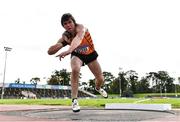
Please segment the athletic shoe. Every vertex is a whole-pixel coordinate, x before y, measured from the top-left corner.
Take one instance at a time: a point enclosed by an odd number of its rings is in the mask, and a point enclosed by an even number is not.
[[[95,90],[101,94],[104,98],[108,98],[108,96],[107,92],[103,89],[101,87],[98,91],[95,87]]]
[[[72,104],[72,111],[75,112],[79,112],[80,111],[80,107],[78,103],[77,99],[73,99]]]

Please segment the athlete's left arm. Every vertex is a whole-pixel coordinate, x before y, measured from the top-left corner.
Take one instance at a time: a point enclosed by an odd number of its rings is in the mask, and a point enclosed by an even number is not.
[[[68,50],[63,52],[55,57],[59,57],[61,61],[61,58],[63,58],[67,55],[71,54],[80,44],[84,36],[87,29],[82,25],[78,25],[76,29],[77,34],[76,35],[72,41],[70,46]]]

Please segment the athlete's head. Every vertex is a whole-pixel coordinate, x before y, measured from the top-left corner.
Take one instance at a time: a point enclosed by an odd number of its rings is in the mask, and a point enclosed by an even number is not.
[[[76,22],[73,16],[69,13],[66,13],[62,15],[61,20],[61,24],[64,28],[64,23],[69,20],[72,20],[76,26]]]
[[[66,31],[71,32],[73,32],[75,29],[76,25],[77,25],[75,20],[73,16],[69,13],[66,13],[62,15],[61,19],[61,23],[63,27],[64,27]]]

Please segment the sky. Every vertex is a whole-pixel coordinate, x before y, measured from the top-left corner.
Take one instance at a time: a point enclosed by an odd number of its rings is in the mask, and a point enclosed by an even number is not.
[[[63,27],[61,25],[60,20],[63,13],[71,13],[75,18],[78,23],[82,24],[89,29],[97,51],[99,55],[98,60],[103,71],[111,72],[116,78],[121,67],[123,71],[134,70],[141,76],[145,76],[146,73],[153,71],[166,71],[173,77],[180,76],[180,57],[177,52],[180,52],[179,44],[180,38],[180,0],[1,0],[0,3],[0,82],[3,82],[5,59],[5,55],[4,46],[11,47],[11,51],[7,53],[5,80],[6,83],[11,83],[20,78],[21,81],[25,81],[28,83],[32,77],[38,77],[42,80],[40,84],[46,84],[46,80],[50,77],[53,71],[57,70],[66,69],[70,72],[71,71],[70,64],[70,56],[65,57],[61,62],[60,60],[54,56],[49,56],[47,53],[48,48],[52,45],[56,43],[64,31]],[[82,77],[81,81],[86,81],[94,78],[94,77],[86,65],[81,69]],[[62,51],[69,49],[65,47],[56,54],[58,54]]]

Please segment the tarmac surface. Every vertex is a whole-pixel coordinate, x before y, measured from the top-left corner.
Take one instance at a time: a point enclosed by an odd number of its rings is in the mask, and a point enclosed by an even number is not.
[[[171,111],[161,112],[163,111],[152,111],[132,110],[106,110],[102,108],[101,109],[97,108],[81,107],[81,111],[77,113],[73,113],[70,106],[55,106],[35,105],[0,105],[0,122],[22,122],[26,121],[31,122],[180,122],[180,111],[179,109],[175,109]]]

